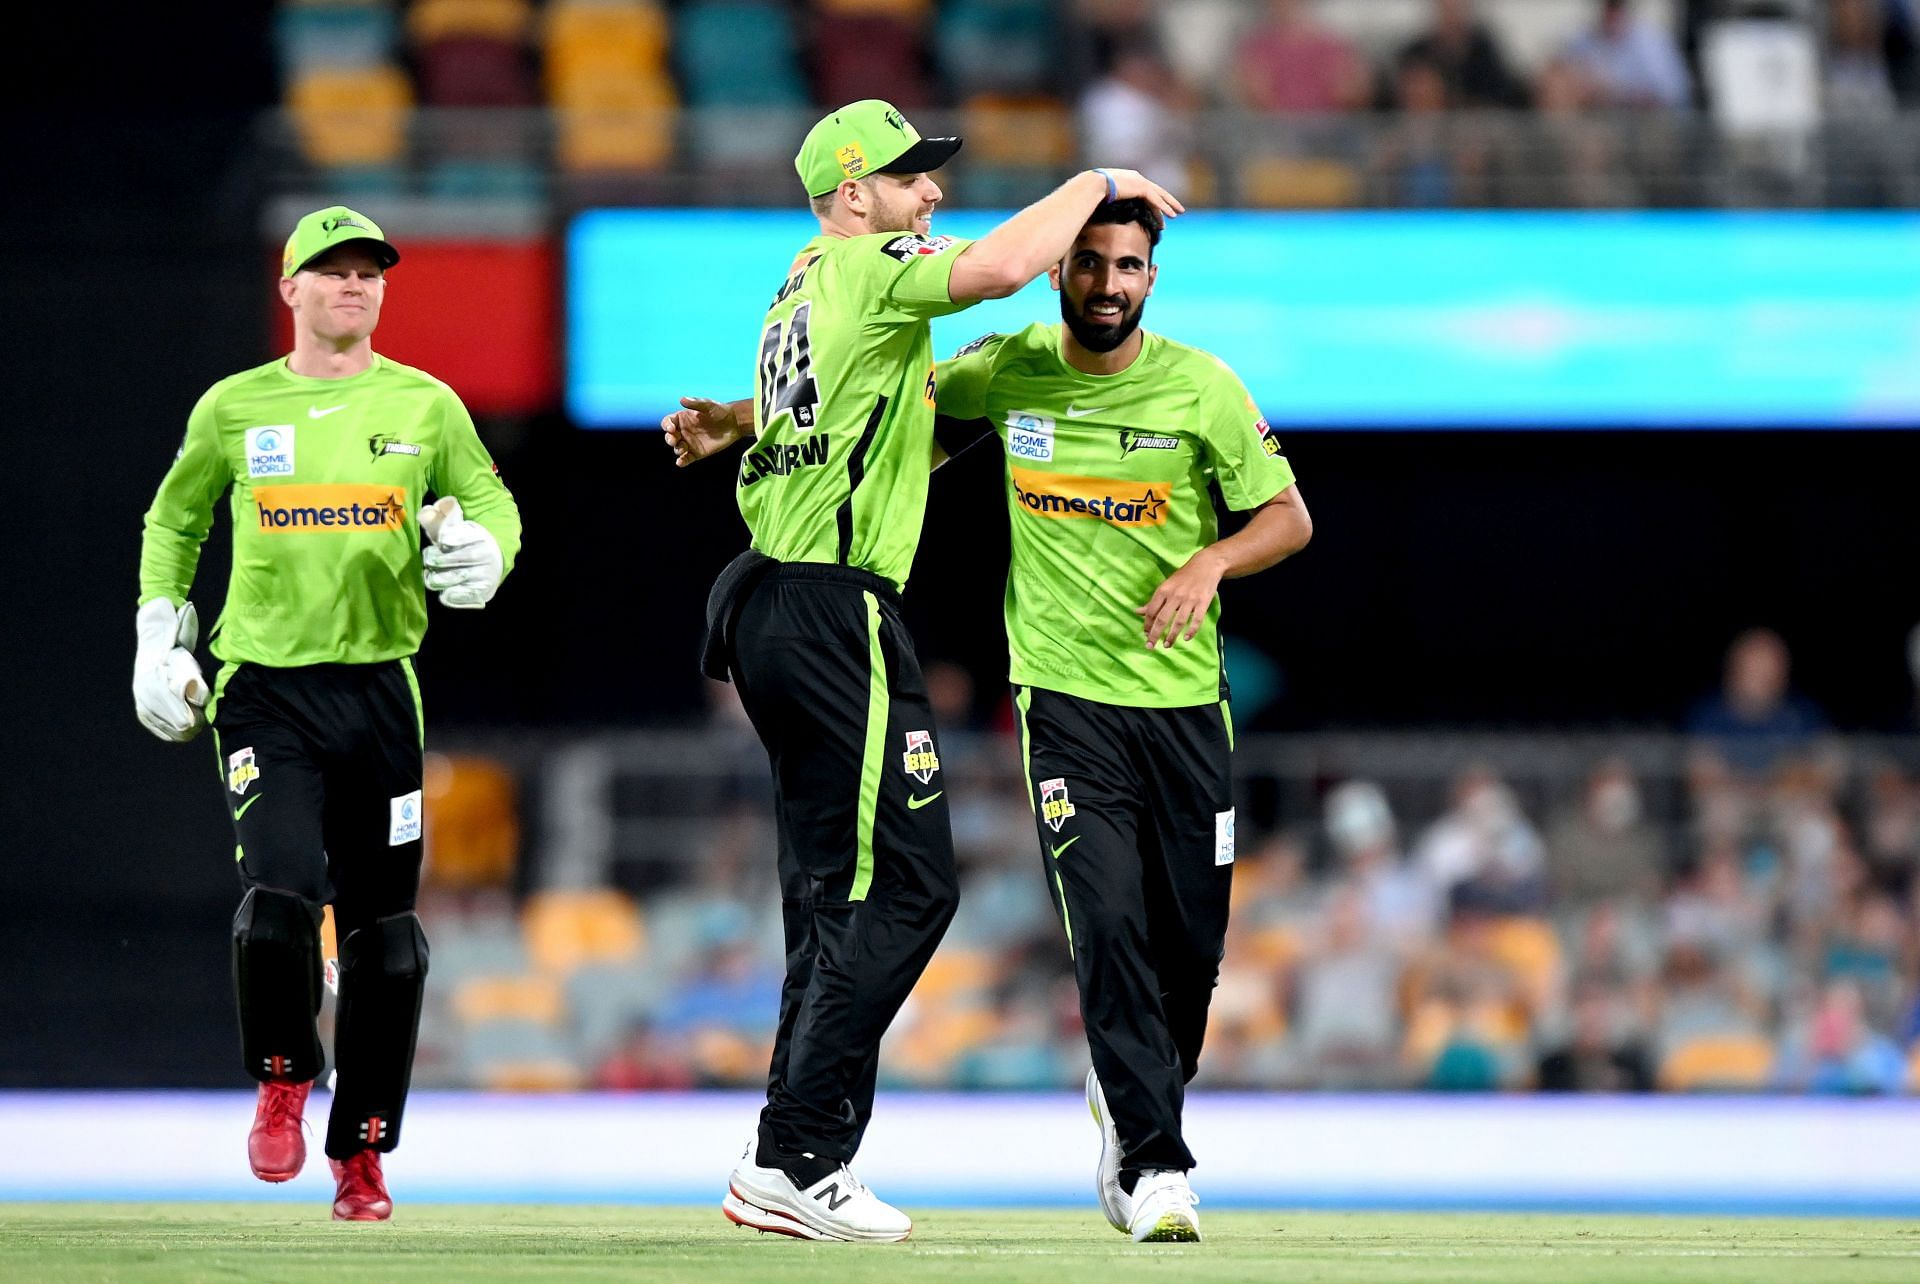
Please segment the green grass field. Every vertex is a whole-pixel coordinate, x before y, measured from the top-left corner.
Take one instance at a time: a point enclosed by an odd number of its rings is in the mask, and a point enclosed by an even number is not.
[[[901,1280],[1088,1281],[1388,1281],[1631,1281],[1913,1281],[1920,1278],[1920,1225],[1898,1221],[1656,1217],[1202,1212],[1206,1243],[1139,1247],[1107,1228],[1093,1211],[930,1211],[917,1214],[914,1240],[898,1246],[817,1245],[733,1228],[714,1209],[552,1206],[404,1206],[390,1225],[332,1224],[321,1207],[263,1204],[0,1204],[0,1280],[178,1281],[502,1280],[815,1281],[838,1284]]]

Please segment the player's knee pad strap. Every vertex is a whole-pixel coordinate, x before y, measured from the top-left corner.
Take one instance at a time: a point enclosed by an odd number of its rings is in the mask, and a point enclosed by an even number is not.
[[[320,906],[294,893],[267,887],[253,887],[246,892],[233,921],[233,974],[246,1070],[257,1079],[313,1080],[324,1064],[316,1026],[321,991]]]
[[[342,1159],[360,1149],[391,1150],[398,1142],[400,1120],[409,1086],[428,961],[428,944],[417,915],[409,912],[384,918],[349,934],[341,943],[341,967],[336,1054],[338,1073],[337,1096],[329,1124],[327,1154]]]

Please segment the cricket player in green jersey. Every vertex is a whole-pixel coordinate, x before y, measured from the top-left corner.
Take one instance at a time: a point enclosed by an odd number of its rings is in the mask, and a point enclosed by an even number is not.
[[[494,594],[520,548],[520,515],[456,393],[432,376],[376,355],[370,345],[397,252],[367,216],[336,206],[301,218],[285,246],[279,293],[295,322],[292,354],[215,383],[192,409],[184,441],[144,520],[133,688],[138,718],[161,739],[185,742],[209,723],[237,840],[235,858],[244,894],[233,924],[233,961],[244,1068],[260,1084],[248,1158],[257,1178],[289,1181],[304,1165],[303,1108],[324,1060],[316,1024],[322,981],[322,906],[333,905],[341,959],[335,1041],[336,1091],[324,1145],[336,1180],[335,1219],[384,1220],[392,1211],[378,1158],[399,1142],[429,952],[415,909],[421,860],[423,724],[412,658],[423,638],[429,588],[449,607],[481,608]],[[189,592],[219,498],[229,489],[234,548],[226,601],[209,648],[223,662],[209,693],[192,652],[199,632]]]
[[[1092,1056],[1087,1099],[1103,1134],[1096,1189],[1110,1222],[1137,1240],[1198,1240],[1200,1227],[1186,1173],[1195,1162],[1180,1133],[1184,1086],[1195,1073],[1224,944],[1236,833],[1229,768],[1233,735],[1218,633],[1218,582],[1263,570],[1307,545],[1312,526],[1287,458],[1243,385],[1219,359],[1138,327],[1158,272],[1152,261],[1163,223],[1151,206],[1127,200],[1101,206],[1051,275],[1064,321],[982,338],[936,369],[940,414],[990,420],[1003,440],[1012,555],[1004,607],[1012,680],[1047,884],[1067,929]],[[1228,507],[1251,514],[1239,532],[1220,539],[1211,492],[1216,488]]]
[[[935,429],[931,318],[1016,291],[1065,254],[1091,210],[1113,199],[1141,198],[1168,217],[1182,208],[1166,191],[1132,171],[1086,171],[974,242],[932,235],[931,217],[943,194],[930,175],[960,147],[960,139],[923,139],[890,104],[869,99],[838,109],[813,126],[795,162],[820,230],[793,258],[760,326],[754,399],[725,405],[692,397],[662,423],[683,464],[741,436],[758,436],[741,460],[736,494],[753,546],[722,575],[709,602],[707,672],[734,680],[773,766],[788,966],[766,1100],[756,1137],[733,1170],[722,1211],[738,1224],[803,1238],[891,1242],[910,1234],[910,1219],[874,1195],[847,1171],[871,1114],[879,1041],[936,947],[958,901],[936,726],[898,602],[922,529]]]

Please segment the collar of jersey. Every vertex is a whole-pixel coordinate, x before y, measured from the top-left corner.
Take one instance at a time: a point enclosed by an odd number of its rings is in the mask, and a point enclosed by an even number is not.
[[[274,362],[274,368],[279,377],[291,383],[302,386],[333,388],[345,387],[370,378],[380,370],[384,363],[384,358],[376,351],[368,368],[356,374],[340,378],[327,378],[301,375],[291,370],[288,364],[289,354]]]
[[[1159,338],[1153,332],[1142,330],[1143,342],[1140,352],[1128,367],[1112,374],[1094,374],[1079,370],[1066,361],[1063,350],[1067,333],[1066,322],[1054,322],[1049,328],[1052,336],[1050,351],[1060,370],[1068,376],[1096,385],[1113,386],[1141,373],[1151,351]]]

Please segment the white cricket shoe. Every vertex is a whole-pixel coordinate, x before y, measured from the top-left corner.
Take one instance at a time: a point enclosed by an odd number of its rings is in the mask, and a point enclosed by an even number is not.
[[[1103,1090],[1094,1070],[1090,1069],[1085,1080],[1086,1100],[1094,1121],[1101,1131],[1101,1148],[1096,1170],[1096,1189],[1101,1209],[1109,1222],[1117,1231],[1126,1232],[1130,1230],[1128,1196],[1119,1179],[1120,1156],[1117,1132],[1107,1108]]]
[[[1199,1201],[1189,1186],[1185,1172],[1173,1170],[1148,1170],[1139,1175],[1132,1196],[1130,1231],[1134,1242],[1192,1242],[1201,1240],[1198,1217],[1194,1207]]]
[[[721,1208],[728,1220],[753,1229],[805,1239],[864,1242],[897,1242],[909,1238],[911,1218],[874,1196],[844,1165],[803,1191],[783,1170],[759,1166],[751,1151],[734,1170]]]

